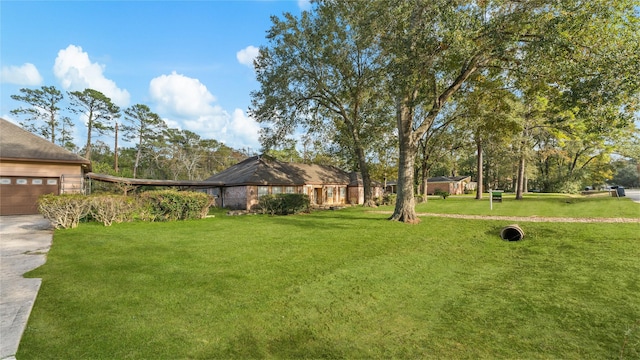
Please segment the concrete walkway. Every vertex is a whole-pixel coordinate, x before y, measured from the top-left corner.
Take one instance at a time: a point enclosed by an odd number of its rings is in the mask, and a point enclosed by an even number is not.
[[[0,359],[14,359],[31,311],[41,284],[41,279],[31,278],[23,278],[23,274],[44,264],[46,260],[46,255],[52,245],[52,228],[49,221],[45,219],[40,215],[23,215],[19,216],[0,216]]]

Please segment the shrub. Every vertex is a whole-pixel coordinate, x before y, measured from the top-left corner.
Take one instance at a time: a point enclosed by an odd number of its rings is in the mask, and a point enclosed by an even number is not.
[[[308,196],[304,194],[276,194],[274,195],[264,195],[259,198],[259,206],[263,213],[267,213],[273,215],[284,215],[297,213],[303,211],[308,211],[310,204],[310,200]]]
[[[73,228],[77,227],[81,219],[85,218],[89,213],[91,209],[91,203],[88,197],[84,195],[72,194],[57,195],[50,194],[40,196],[38,200],[38,210],[45,218],[49,220],[56,229],[63,228]]]
[[[198,192],[183,192],[172,190],[163,190],[161,191],[151,191],[142,193],[139,197],[142,203],[139,209],[146,220],[155,221],[155,220],[164,221],[195,219],[204,218],[208,213],[209,207],[214,203],[214,199],[210,196],[204,193]]]
[[[445,199],[450,196],[450,194],[449,192],[438,189],[435,191],[435,195],[441,196],[444,200]]]
[[[114,222],[118,223],[126,221],[132,221],[134,212],[137,206],[136,200],[118,195],[99,195],[90,197],[91,209],[90,213],[93,219],[104,224],[105,226],[109,226]]]
[[[391,193],[389,194],[385,194],[382,199],[382,205],[395,205],[397,198],[397,194]]]

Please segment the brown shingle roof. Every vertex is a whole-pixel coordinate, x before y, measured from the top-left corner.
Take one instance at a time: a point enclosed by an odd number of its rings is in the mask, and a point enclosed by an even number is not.
[[[34,161],[38,161],[62,163],[76,163],[90,166],[90,161],[34,134],[4,119],[0,118],[0,159],[5,160]]]
[[[254,156],[243,161],[205,180],[207,182],[218,182],[223,183],[228,186],[239,185],[293,185],[316,184],[341,184],[348,185],[350,182],[349,173],[332,166],[325,166],[312,164],[290,163],[281,162],[270,157],[262,156]]]

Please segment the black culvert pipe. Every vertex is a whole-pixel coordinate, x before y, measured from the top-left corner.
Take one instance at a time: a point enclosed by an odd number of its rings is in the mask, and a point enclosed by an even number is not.
[[[500,235],[503,240],[512,241],[518,241],[523,239],[524,237],[524,231],[516,224],[512,224],[514,225],[509,225],[505,227],[501,230]]]

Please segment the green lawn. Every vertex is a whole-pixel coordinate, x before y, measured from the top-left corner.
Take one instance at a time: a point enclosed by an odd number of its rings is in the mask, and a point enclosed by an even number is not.
[[[640,217],[640,204],[635,203],[626,198],[605,197],[597,196],[590,197],[578,196],[570,196],[558,194],[526,194],[524,200],[518,201],[513,193],[504,193],[502,202],[494,202],[492,211],[487,193],[482,200],[468,201],[475,198],[471,195],[453,196],[446,199],[431,196],[426,203],[418,204],[415,211],[422,212],[447,213],[481,215],[516,216],[574,217],[619,217],[636,218]],[[388,209],[393,210],[393,206]]]
[[[46,265],[29,274],[44,280],[16,358],[20,359],[181,359],[276,358],[414,358],[635,359],[640,358],[640,224],[519,223],[527,235],[522,242],[506,242],[499,238],[500,229],[511,222],[427,217],[417,226],[387,221],[385,216],[359,207],[294,216],[218,216],[198,221],[118,224],[108,228],[95,224],[82,224],[78,229],[56,231]],[[574,205],[539,196],[537,202],[520,202],[513,209],[539,209],[541,215],[566,216],[564,205],[582,208],[570,216],[611,216],[624,201],[628,217],[640,208],[626,199],[615,202],[562,198]],[[451,198],[418,206],[420,211],[471,211],[480,202],[470,199]]]

